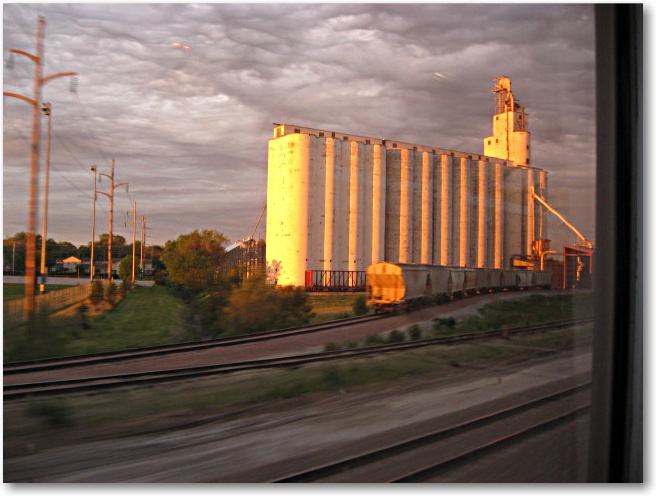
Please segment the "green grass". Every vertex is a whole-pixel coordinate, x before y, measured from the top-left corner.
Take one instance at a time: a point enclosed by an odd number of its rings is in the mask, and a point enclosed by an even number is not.
[[[151,287],[136,287],[111,310],[98,317],[86,319],[87,325],[83,326],[83,321],[79,313],[69,317],[37,316],[32,326],[25,325],[15,328],[5,326],[3,334],[4,342],[4,362],[108,351],[178,342],[186,339],[186,304],[166,287],[155,285]]]
[[[155,285],[151,287],[136,286],[114,309],[91,321],[91,328],[80,333],[79,337],[70,344],[69,349],[75,354],[79,354],[155,345],[176,342],[184,338],[185,325],[183,316],[186,309],[184,302],[174,295],[166,287]]]
[[[317,323],[347,317],[353,316],[353,305],[355,301],[361,293],[328,293],[308,293],[308,299],[313,308],[315,315],[311,323]]]

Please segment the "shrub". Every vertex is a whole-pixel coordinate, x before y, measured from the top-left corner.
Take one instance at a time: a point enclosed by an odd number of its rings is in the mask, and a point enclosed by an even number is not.
[[[105,290],[105,296],[104,294],[105,301],[106,301],[112,305],[113,305],[116,300],[117,294],[117,288],[116,284],[113,283],[115,282],[110,282],[107,286]]]
[[[363,294],[359,294],[355,299],[352,306],[354,315],[358,316],[368,314],[368,308],[366,302],[366,296]]]
[[[340,346],[339,345],[335,343],[329,342],[324,346],[324,350],[325,352],[336,351],[340,350]]]
[[[410,340],[414,341],[419,340],[421,339],[422,335],[422,331],[421,327],[417,324],[414,324],[409,328],[409,332]]]
[[[405,335],[402,331],[398,330],[393,330],[390,334],[388,340],[389,343],[397,343],[404,342],[405,340]]]
[[[90,296],[91,303],[94,305],[97,305],[103,301],[104,295],[104,291],[102,283],[99,279],[95,279],[92,284]]]
[[[456,322],[454,318],[453,317],[449,317],[445,319],[444,319],[439,318],[433,319],[435,329],[442,327],[447,327],[445,328],[453,329],[455,326]]]
[[[385,343],[385,341],[383,337],[378,334],[371,334],[366,337],[364,342],[365,346],[373,346]]]

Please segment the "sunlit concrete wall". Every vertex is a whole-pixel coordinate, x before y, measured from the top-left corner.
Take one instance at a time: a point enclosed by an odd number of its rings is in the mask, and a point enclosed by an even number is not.
[[[274,129],[274,137],[269,144],[269,168],[267,234],[267,259],[282,263],[279,281],[280,285],[303,285],[305,270],[365,270],[370,263],[384,260],[393,262],[500,268],[510,266],[512,256],[530,254],[533,239],[546,231],[542,228],[543,212],[531,199],[528,187],[532,185],[546,197],[547,176],[544,170],[518,166],[508,160],[413,144],[288,125],[281,125]]]
[[[308,205],[310,193],[310,169],[311,165],[310,148],[311,136],[304,134],[295,134],[269,141],[267,201],[267,239],[266,256],[269,263],[276,261],[281,264],[281,272],[278,280],[278,284],[299,284],[299,281],[304,281],[304,272],[308,264],[308,247],[313,243],[308,227],[311,221],[313,225],[320,221],[316,217],[316,210]]]
[[[386,156],[381,140],[313,129],[282,125],[274,128],[274,138],[269,141],[267,228],[267,259],[269,263],[275,261],[280,264],[278,285],[304,285],[306,270],[335,270],[364,271],[369,264],[384,260],[386,177]]]

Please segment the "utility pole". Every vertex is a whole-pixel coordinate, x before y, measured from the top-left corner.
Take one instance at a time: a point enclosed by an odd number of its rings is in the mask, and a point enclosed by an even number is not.
[[[113,230],[113,218],[114,196],[114,189],[123,185],[128,185],[128,182],[123,182],[115,184],[114,180],[115,164],[115,160],[111,159],[111,173],[109,174],[100,173],[99,175],[104,176],[110,179],[110,192],[108,193],[101,191],[96,192],[108,197],[110,201],[109,216],[109,225],[108,254],[107,252],[108,260],[108,279],[110,283],[113,281],[112,264],[112,252]]]
[[[145,274],[144,257],[145,251],[146,229],[146,219],[145,215],[140,216],[141,220],[141,235],[140,258],[140,270]]]
[[[51,103],[44,103],[42,110],[44,114],[48,117],[48,124],[47,139],[44,186],[43,201],[42,228],[40,271],[41,276],[40,287],[40,293],[45,294],[46,262],[47,225],[48,207],[49,177],[51,142],[51,131],[52,107]]]
[[[139,263],[140,270],[143,270],[144,233],[145,225],[145,216],[143,215],[137,216],[136,211],[136,201],[134,201],[132,216],[132,276],[131,283],[134,284],[136,277],[135,278],[136,264],[136,229],[137,221],[140,220],[141,221],[140,260],[140,265]]]
[[[36,55],[15,49],[10,49],[11,53],[22,55],[33,61],[35,65],[33,98],[9,92],[3,92],[3,95],[21,99],[31,104],[33,109],[32,116],[31,154],[30,177],[28,219],[28,223],[26,235],[25,286],[26,303],[24,317],[29,318],[34,314],[35,302],[36,270],[35,262],[36,254],[36,228],[38,193],[39,159],[40,129],[40,110],[42,95],[42,87],[50,80],[60,77],[77,75],[77,72],[62,72],[43,77],[44,53],[45,17],[39,16],[37,26]]]
[[[136,213],[136,201],[133,202],[132,223],[132,257],[131,284],[134,284],[135,280],[135,269],[136,259],[135,261],[136,253],[136,224],[137,220]]]
[[[90,282],[93,282],[94,277],[95,273],[95,260],[94,256],[95,234],[96,212],[97,190],[97,168],[95,164],[91,164],[91,170],[94,174],[94,189],[93,202],[92,225],[91,250],[90,259]]]

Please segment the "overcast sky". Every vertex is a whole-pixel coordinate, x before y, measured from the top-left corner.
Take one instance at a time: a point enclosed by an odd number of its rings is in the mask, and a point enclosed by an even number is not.
[[[138,214],[147,216],[148,244],[160,244],[196,229],[215,228],[232,240],[250,235],[266,200],[267,148],[274,121],[482,154],[484,138],[492,133],[493,77],[510,76],[515,96],[527,109],[531,134],[532,164],[549,172],[549,201],[590,239],[594,239],[595,104],[594,71],[594,18],[592,5],[470,4],[334,4],[3,4],[3,90],[33,96],[33,63],[24,56],[8,54],[11,47],[34,54],[37,17],[46,17],[45,75],[63,71],[80,72],[74,93],[68,77],[47,83],[42,99],[53,103],[53,129],[48,226],[48,237],[85,245],[91,238],[93,176],[89,165],[96,163],[100,172],[109,173],[109,161],[116,158],[116,182],[129,181],[129,191],[115,189],[115,232],[132,241],[126,214],[136,200]],[[31,108],[24,102],[7,96],[3,100],[3,237],[27,229]],[[559,250],[563,242],[575,243],[576,237],[556,220],[550,224],[549,234]],[[99,194],[96,235],[107,231],[108,199]],[[261,222],[258,235],[265,236],[265,220]],[[99,189],[106,191],[109,183],[104,177]]]

